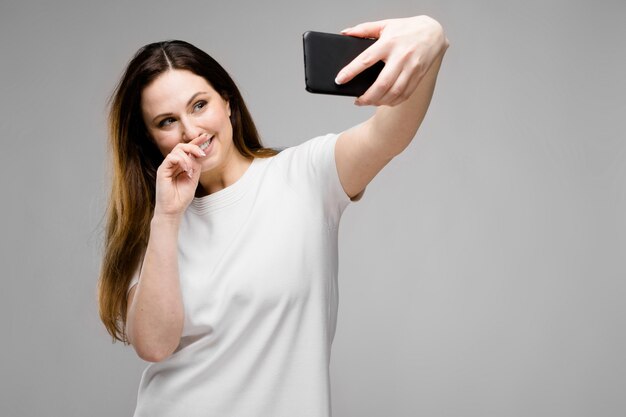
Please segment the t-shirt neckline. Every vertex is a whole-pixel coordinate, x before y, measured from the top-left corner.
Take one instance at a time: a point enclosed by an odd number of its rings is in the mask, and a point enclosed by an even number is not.
[[[257,160],[260,159],[255,157],[247,169],[237,181],[230,185],[214,193],[199,197],[194,197],[188,208],[199,214],[205,214],[232,204],[240,199],[249,188],[249,184],[258,165]]]

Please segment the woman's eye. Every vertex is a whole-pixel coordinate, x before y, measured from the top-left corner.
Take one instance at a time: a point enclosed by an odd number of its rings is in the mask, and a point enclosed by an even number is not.
[[[167,119],[163,119],[159,124],[159,127],[164,127],[169,126],[172,122],[173,124],[174,119],[172,118],[165,118]]]
[[[198,102],[194,105],[194,110],[198,110],[204,108],[206,105],[206,101],[203,100]]]

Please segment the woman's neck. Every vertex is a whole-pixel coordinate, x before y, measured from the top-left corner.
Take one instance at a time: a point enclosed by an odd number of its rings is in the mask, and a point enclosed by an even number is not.
[[[229,159],[225,166],[201,173],[197,189],[196,190],[195,197],[202,197],[219,191],[230,186],[239,180],[247,170],[251,164],[253,159],[249,159],[240,154],[239,156]]]

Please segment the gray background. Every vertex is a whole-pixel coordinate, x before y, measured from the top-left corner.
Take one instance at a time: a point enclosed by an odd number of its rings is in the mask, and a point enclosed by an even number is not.
[[[305,30],[336,31],[359,22],[427,13],[442,23],[452,44],[443,63],[431,108],[414,142],[370,184],[363,200],[346,209],[340,232],[340,308],[332,359],[332,393],[334,416],[626,416],[626,292],[624,256],[626,245],[626,150],[624,117],[626,113],[626,4],[621,1],[415,1],[385,0],[246,2],[227,1],[33,2],[1,0],[0,9],[1,255],[3,289],[0,296],[0,416],[127,416],[132,414],[140,375],[145,365],[130,347],[112,343],[98,319],[95,295],[102,245],[103,214],[107,196],[105,102],[131,55],[145,43],[172,38],[186,39],[210,53],[229,70],[241,88],[267,146],[289,146],[326,132],[339,132],[369,117],[374,109],[353,107],[351,99],[307,94],[304,90],[301,35]]]

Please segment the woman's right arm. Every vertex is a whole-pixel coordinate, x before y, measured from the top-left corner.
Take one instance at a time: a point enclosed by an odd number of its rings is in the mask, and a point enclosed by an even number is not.
[[[165,158],[157,171],[155,212],[151,221],[149,238],[138,283],[129,292],[127,304],[126,333],[128,339],[141,359],[152,362],[159,362],[173,353],[178,346],[182,333],[184,321],[184,313],[178,268],[178,232],[182,215],[192,200],[199,181],[200,171],[200,164],[194,157],[204,156],[204,152],[196,145],[189,143],[180,143]]]
[[[139,357],[149,362],[159,362],[175,351],[182,333],[184,318],[183,306],[178,271],[178,253],[177,248],[179,223],[179,219],[154,216],[151,222],[150,236],[143,262],[139,283],[130,290],[128,298],[127,321],[126,329],[128,340],[133,346]]]

